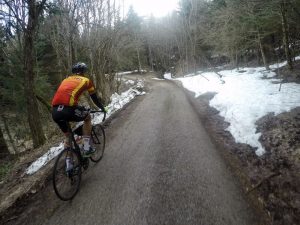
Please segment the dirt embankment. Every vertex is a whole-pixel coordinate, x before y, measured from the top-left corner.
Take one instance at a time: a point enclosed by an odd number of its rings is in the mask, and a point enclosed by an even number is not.
[[[260,140],[266,150],[266,153],[263,159],[262,170],[274,174],[274,176],[266,181],[260,188],[264,198],[267,203],[266,207],[269,211],[274,212],[274,220],[282,220],[284,224],[300,224],[300,106],[290,112],[283,113],[276,116],[273,114],[268,115],[260,119],[257,123],[258,127],[258,131],[262,133]]]
[[[256,123],[258,132],[262,133],[260,141],[267,152],[263,156],[259,157],[255,155],[255,149],[245,144],[235,143],[234,138],[226,129],[229,125],[218,113],[216,109],[209,107],[209,101],[213,98],[214,94],[210,93],[202,96],[195,100],[204,123],[207,129],[213,137],[216,143],[228,159],[236,174],[239,175],[243,183],[250,198],[259,203],[257,206],[264,210],[270,219],[270,223],[274,225],[285,225],[300,224],[300,107],[290,111],[278,115],[270,114],[263,117]],[[290,71],[287,67],[283,67],[277,70],[277,78],[282,79],[282,84],[290,82],[300,83],[300,63],[299,61],[294,64],[294,70]]]
[[[226,130],[229,124],[220,116],[217,110],[209,106],[209,101],[213,98],[214,94],[210,93],[193,100],[193,104],[199,112],[205,126],[221,151],[228,160],[234,171],[241,179],[250,199],[252,199],[256,207],[264,211],[268,218],[270,224],[279,225],[288,224],[286,225],[300,224],[300,108],[275,116],[271,114],[262,118],[257,122],[258,128],[258,132],[262,132],[261,141],[266,150],[266,154],[261,157],[255,155],[255,149],[245,144],[235,143],[233,136]]]

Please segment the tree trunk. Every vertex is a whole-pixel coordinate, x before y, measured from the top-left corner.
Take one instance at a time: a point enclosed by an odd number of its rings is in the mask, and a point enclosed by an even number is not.
[[[1,127],[0,129],[0,159],[2,159],[8,156],[9,154],[10,156],[10,153],[8,149],[8,147],[4,138],[4,137]]]
[[[139,69],[138,67],[138,71],[141,75],[141,69],[142,71],[141,67],[140,56],[139,48],[138,47],[136,48],[137,54],[138,63]]]
[[[107,0],[107,16],[109,31],[111,29],[112,21],[111,9],[110,0]]]
[[[53,112],[52,111],[51,108],[52,110],[51,104],[41,96],[37,94],[36,95],[37,100],[45,106],[49,113]]]
[[[293,70],[293,64],[290,50],[289,45],[289,34],[287,20],[287,4],[286,0],[282,0],[281,5],[281,19],[282,25],[283,39],[283,43],[285,51],[285,53],[288,65],[289,70]]]
[[[230,54],[230,63],[232,67],[236,67],[236,55],[234,50],[232,49],[229,50]]]
[[[30,128],[34,148],[38,147],[44,143],[46,139],[42,129],[42,125],[38,108],[37,100],[35,96],[34,89],[34,38],[37,26],[38,20],[37,9],[37,5],[35,0],[28,0],[29,11],[28,12],[28,23],[27,27],[24,31],[24,70],[25,74],[24,87],[26,99],[27,107],[27,111],[28,121]]]
[[[150,46],[148,43],[148,62],[151,67],[151,71],[153,71],[154,70],[153,61],[152,51]]]
[[[235,64],[237,69],[239,70],[239,54],[237,50],[235,52]]]
[[[263,46],[260,32],[258,30],[258,40],[261,53],[261,54],[265,68],[267,69],[265,70],[270,70],[270,68],[266,58],[265,51]]]
[[[138,62],[138,71],[141,75],[141,65],[140,56],[139,45],[138,47],[139,43],[138,44],[139,40],[137,33],[136,35],[135,33],[135,38],[136,50]]]
[[[4,115],[1,116],[3,122],[4,130],[8,138],[9,143],[8,141],[6,144],[6,145],[8,149],[8,151],[13,153],[14,154],[18,152],[14,142],[14,140],[10,132],[9,127],[7,123],[7,121]],[[3,136],[3,131],[2,134]]]
[[[260,66],[261,61],[260,56],[261,56],[260,51],[260,49],[255,49],[255,53],[258,66],[259,64]]]

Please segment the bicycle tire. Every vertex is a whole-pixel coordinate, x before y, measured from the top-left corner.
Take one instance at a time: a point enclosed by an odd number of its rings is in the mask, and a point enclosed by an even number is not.
[[[66,201],[73,199],[79,190],[81,179],[81,165],[79,157],[73,150],[69,149],[64,149],[59,155],[56,160],[53,170],[53,184],[54,190],[56,194],[61,200]],[[69,171],[66,171],[66,156],[70,157],[73,163],[73,169]]]
[[[95,145],[96,150],[91,157],[90,156],[91,161],[95,162],[99,162],[103,157],[105,148],[105,143],[106,139],[105,132],[103,126],[99,125],[98,125],[94,127],[93,128],[93,129],[91,137],[94,147]]]

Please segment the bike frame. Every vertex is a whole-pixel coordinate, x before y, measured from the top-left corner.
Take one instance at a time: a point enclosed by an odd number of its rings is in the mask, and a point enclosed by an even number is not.
[[[81,166],[85,161],[85,158],[83,158],[81,152],[80,153],[80,148],[77,143],[74,136],[75,136],[73,130],[72,131],[69,121],[68,124],[68,131],[70,135],[69,140],[71,150],[73,150],[79,157]],[[94,126],[92,126],[91,134],[91,138],[94,140],[95,139],[97,140],[97,144],[100,143],[98,136],[97,137],[96,133],[94,129]],[[94,113],[101,112],[103,111],[90,111],[90,113]],[[106,113],[104,113],[104,116],[102,121],[104,121],[106,117]]]
[[[81,154],[80,149],[76,141],[74,136],[74,132],[72,130],[70,126],[70,123],[68,123],[68,127],[70,138],[69,136],[70,149],[74,151],[78,156],[80,160],[80,164],[82,164],[84,161],[84,159]]]

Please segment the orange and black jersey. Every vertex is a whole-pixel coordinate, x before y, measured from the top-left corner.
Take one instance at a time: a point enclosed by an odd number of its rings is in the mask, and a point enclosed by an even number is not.
[[[89,91],[88,92],[92,97],[95,93],[95,88],[91,80],[83,76],[76,75],[72,75],[62,81],[52,101],[52,106],[62,105],[69,106],[76,106],[78,103],[79,98],[82,94],[85,91]]]

